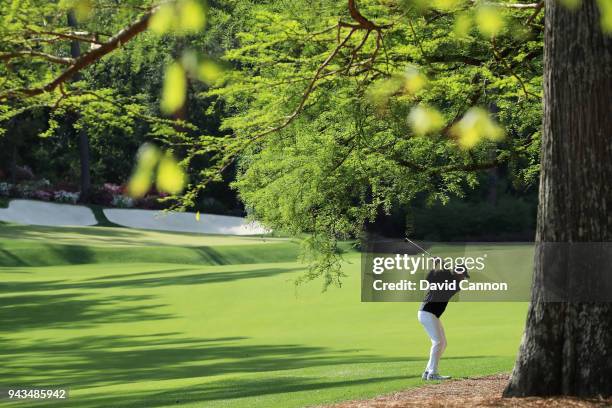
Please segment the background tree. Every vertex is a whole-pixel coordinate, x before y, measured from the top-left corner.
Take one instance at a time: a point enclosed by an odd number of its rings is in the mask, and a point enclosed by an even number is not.
[[[0,58],[4,82],[0,86],[1,122],[8,124],[18,118],[21,122],[35,114],[48,122],[46,129],[38,130],[43,138],[35,144],[37,149],[22,149],[14,156],[33,167],[38,176],[44,175],[54,181],[71,182],[81,169],[81,199],[87,202],[88,173],[98,186],[105,182],[123,183],[129,178],[135,153],[140,144],[150,141],[173,148],[176,153],[183,153],[179,144],[186,138],[198,138],[201,132],[218,133],[214,110],[203,116],[210,103],[204,98],[192,98],[188,117],[178,119],[169,112],[160,112],[160,103],[166,92],[162,92],[165,68],[178,59],[180,66],[214,53],[226,43],[231,29],[223,32],[226,8],[220,7],[210,14],[214,20],[219,15],[213,30],[201,31],[205,15],[202,3],[188,0],[173,2],[161,7],[147,1],[131,1],[118,4],[102,0],[93,2],[76,0],[49,4],[30,3],[3,9],[2,18],[6,23],[2,32],[3,43]],[[171,13],[172,27],[160,28],[159,17],[156,32],[146,31],[152,16],[158,16],[157,10]],[[234,193],[229,191],[226,183],[225,188],[207,189],[207,194],[223,197],[229,205],[238,206]],[[190,80],[188,89],[177,91],[197,95],[206,84]],[[0,143],[15,146],[19,134],[12,134]],[[207,163],[196,163],[195,174],[198,167]],[[11,131],[11,126],[4,126],[5,131]],[[183,67],[180,76],[187,75]],[[66,20],[66,14],[74,18]]]
[[[86,129],[80,129],[80,131],[73,128],[72,130],[78,141],[77,143],[79,152],[80,172],[80,201],[84,202],[88,202],[90,197],[91,189],[90,141]],[[70,44],[70,54],[73,60],[78,59],[81,55],[81,45],[78,39],[73,39]],[[73,9],[68,11],[67,16],[67,24],[72,30],[77,31],[78,24],[75,11]],[[74,76],[74,80],[78,80],[82,77],[78,74]]]

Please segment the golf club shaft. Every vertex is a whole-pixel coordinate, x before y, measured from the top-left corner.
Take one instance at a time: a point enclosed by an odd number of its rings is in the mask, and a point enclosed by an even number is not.
[[[430,253],[419,245],[414,242],[407,237],[405,237],[406,240],[417,248],[424,252],[425,253],[430,256],[433,256]]]

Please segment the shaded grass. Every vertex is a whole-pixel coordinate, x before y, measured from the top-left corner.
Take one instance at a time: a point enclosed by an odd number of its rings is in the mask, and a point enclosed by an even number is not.
[[[246,264],[273,262],[289,262],[295,260],[299,249],[298,245],[294,243],[278,243],[267,245],[209,246],[198,247],[158,246],[128,247],[122,248],[98,246],[72,245],[32,242],[0,242],[0,264],[6,266],[40,266],[86,264],[102,264],[148,262],[206,265]]]

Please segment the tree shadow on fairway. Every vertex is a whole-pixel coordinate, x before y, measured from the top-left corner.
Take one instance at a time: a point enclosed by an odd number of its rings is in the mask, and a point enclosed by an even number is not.
[[[124,295],[93,298],[85,297],[79,294],[29,294],[25,295],[0,296],[0,333],[16,333],[23,330],[37,329],[80,328],[94,327],[103,324],[172,318],[172,315],[159,313],[155,310],[165,305],[152,303],[152,297],[147,295],[129,296]]]
[[[13,251],[4,248],[0,242],[0,265],[23,266],[27,265],[27,262],[20,257],[14,254]]]
[[[35,246],[5,247],[0,241],[0,267],[35,266],[44,266],[74,264],[83,264],[92,263],[95,259],[95,255],[91,248],[83,245],[60,245],[45,243],[36,244]]]
[[[293,243],[276,243],[264,245],[258,244],[222,245],[217,247],[207,246],[143,245],[117,246],[115,241],[112,245],[87,246],[74,242],[68,244],[50,240],[46,242],[20,241],[12,242],[0,241],[0,266],[8,267],[19,266],[42,266],[75,265],[95,263],[170,263],[184,265],[226,265],[270,263],[295,262],[298,256],[298,246]]]
[[[418,376],[404,375],[406,376],[388,376],[335,381],[314,377],[301,377],[290,376],[279,378],[244,380],[234,380],[220,381],[207,384],[192,386],[177,390],[149,393],[144,392],[127,394],[120,397],[111,395],[99,395],[84,399],[79,402],[79,406],[85,408],[103,407],[110,406],[118,408],[131,407],[159,407],[192,403],[197,403],[203,407],[207,406],[207,402],[249,397],[260,397],[273,394],[291,393],[295,392],[322,391],[327,389],[357,387],[365,385],[417,378]],[[229,400],[227,406],[232,406]],[[260,403],[256,406],[266,406]]]
[[[171,286],[180,285],[198,285],[231,282],[238,280],[264,278],[297,271],[304,269],[299,267],[290,268],[265,268],[220,272],[203,271],[189,274],[181,274],[181,272],[193,271],[195,268],[185,268],[165,269],[140,273],[119,275],[122,279],[117,279],[110,275],[106,277],[96,279],[71,281],[67,280],[47,281],[8,281],[0,284],[0,293],[15,293],[66,290],[129,288],[134,287],[138,288]],[[143,277],[149,274],[158,276]],[[136,277],[130,280],[129,277]]]
[[[0,230],[0,238],[23,239],[37,239],[48,240],[50,236],[58,233],[58,227],[61,233],[82,235],[89,237],[108,237],[113,239],[130,238],[140,237],[144,233],[139,230],[134,230],[122,227],[104,228],[88,226],[81,227],[75,226],[63,226],[59,227],[55,226],[29,225],[15,224],[3,225],[3,230]],[[132,243],[135,241],[128,241]]]
[[[169,402],[207,401],[358,385],[368,383],[414,378],[414,375],[398,376],[377,376],[373,378],[344,380],[328,376],[321,378],[306,371],[304,376],[296,376],[293,370],[283,376],[282,371],[329,366],[333,370],[342,365],[418,362],[424,363],[425,359],[421,357],[390,358],[369,354],[357,354],[355,350],[344,350],[298,344],[255,344],[247,337],[197,338],[183,338],[178,332],[168,333],[156,333],[128,336],[89,336],[64,340],[42,340],[33,344],[0,340],[0,362],[3,367],[0,377],[0,384],[16,383],[22,386],[40,386],[63,385],[75,390],[92,387],[131,384],[143,384],[165,380],[176,381],[169,389],[159,393],[159,388],[146,392],[114,391],[101,397],[91,394],[72,400],[70,406],[87,407],[111,406],[116,407],[130,406],[147,407],[159,406]],[[241,378],[232,377],[215,380],[214,376],[241,374]],[[268,377],[254,377],[261,372],[272,372]],[[182,380],[194,385],[181,387]],[[475,359],[483,356],[471,356],[463,358]]]
[[[336,364],[380,361],[373,356],[346,357],[347,350],[334,351],[321,347],[292,344],[261,345],[257,344],[242,344],[247,338],[241,337],[219,338],[182,338],[175,333],[157,334],[150,335],[124,336],[88,336],[61,341],[45,340],[26,345],[8,344],[1,350],[8,362],[3,375],[8,375],[11,368],[29,367],[34,373],[44,373],[51,378],[61,378],[63,382],[72,386],[86,386],[120,384],[132,381],[150,381],[208,377],[225,374],[283,370]],[[25,357],[10,360],[9,355]],[[45,355],[55,356],[52,360],[44,359]]]

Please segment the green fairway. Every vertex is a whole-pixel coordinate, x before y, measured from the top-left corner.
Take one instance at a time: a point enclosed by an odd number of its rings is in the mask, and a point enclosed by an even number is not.
[[[0,386],[67,386],[70,390],[70,399],[56,406],[87,407],[297,407],[377,395],[421,384],[420,376],[429,348],[429,340],[416,319],[417,303],[360,303],[359,253],[349,253],[344,268],[348,275],[342,288],[321,293],[321,281],[294,288],[292,279],[302,273],[304,266],[294,261],[299,245],[289,240],[176,234],[115,228],[88,227],[78,228],[31,227],[0,224]],[[452,303],[443,317],[449,344],[440,371],[455,376],[477,376],[511,370],[518,347],[526,313],[525,303]],[[525,245],[520,262],[531,263],[531,249]],[[29,403],[3,404],[7,406],[24,406]]]

